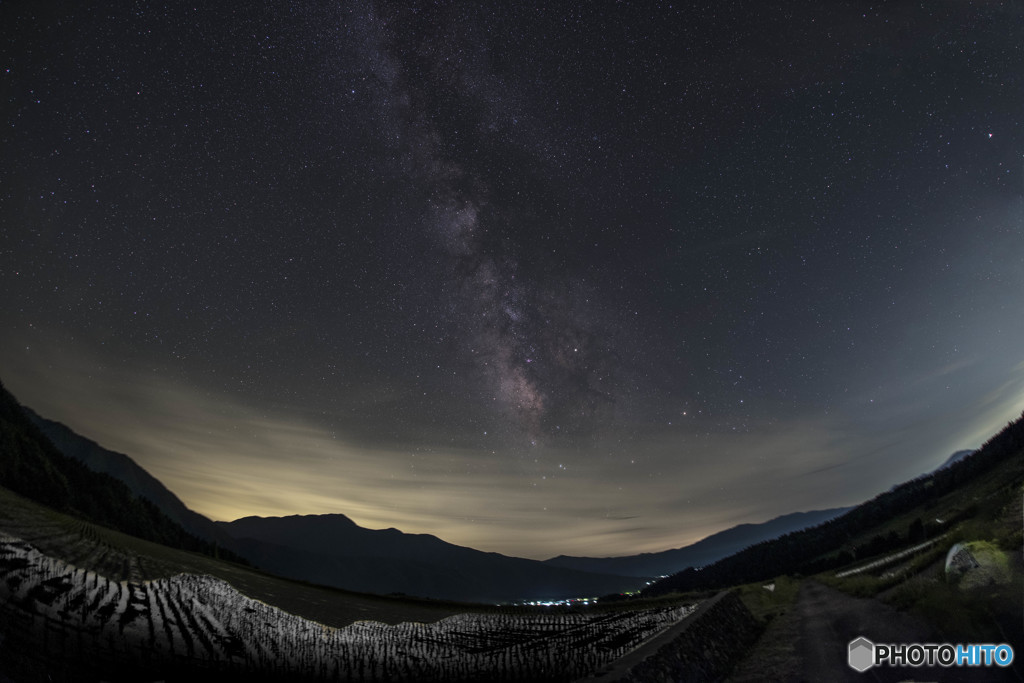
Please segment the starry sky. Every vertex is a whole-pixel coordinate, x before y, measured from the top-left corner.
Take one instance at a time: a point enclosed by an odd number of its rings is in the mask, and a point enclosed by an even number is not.
[[[938,465],[956,449],[977,447],[1024,408],[1024,8],[1018,0],[535,3],[419,2],[72,3],[0,2],[0,379],[22,402],[142,464],[196,510],[214,518],[339,512],[368,527],[432,533],[455,543],[527,557],[620,555],[678,547],[730,526],[802,510],[854,504]]]

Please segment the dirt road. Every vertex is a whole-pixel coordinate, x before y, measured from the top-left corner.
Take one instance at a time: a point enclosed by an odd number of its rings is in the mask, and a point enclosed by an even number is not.
[[[848,666],[847,648],[851,640],[863,636],[875,643],[942,642],[923,621],[898,611],[878,600],[855,598],[811,580],[805,580],[802,585],[795,604],[791,611],[771,624],[761,641],[736,670],[733,681],[771,680],[794,681],[824,681],[862,683],[909,681],[1021,681],[1017,672],[995,668],[891,667],[874,667],[860,674]]]

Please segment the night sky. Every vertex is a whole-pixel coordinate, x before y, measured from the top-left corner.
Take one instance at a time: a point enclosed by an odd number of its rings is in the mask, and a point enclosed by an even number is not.
[[[558,554],[617,555],[679,547],[723,528],[795,511],[854,504],[938,465],[956,449],[977,447],[1024,408],[1024,8],[1020,1],[483,3],[363,2],[64,3],[0,1],[0,379],[23,403],[138,461],[196,510],[214,518],[338,512],[365,526],[431,533],[458,544],[539,559]]]

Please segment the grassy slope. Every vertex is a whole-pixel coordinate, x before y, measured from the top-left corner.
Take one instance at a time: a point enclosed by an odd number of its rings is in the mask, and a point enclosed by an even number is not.
[[[944,529],[944,537],[932,548],[878,570],[839,579],[832,571],[811,577],[857,597],[873,597],[910,614],[924,617],[946,641],[953,642],[1024,642],[1024,624],[1020,618],[1024,607],[1024,564],[1021,559],[1024,488],[1024,458],[1018,455],[999,463],[996,467],[952,492],[860,533],[848,541],[851,548],[879,534],[905,533],[913,520],[955,520]],[[753,613],[767,622],[766,631],[754,649],[738,664],[732,680],[743,681],[786,678],[799,673],[801,664],[796,649],[799,625],[791,614],[803,578],[783,576],[776,579],[774,593],[763,589],[764,582],[739,587],[739,595]],[[980,540],[1004,552],[1011,577],[1009,583],[965,588],[945,580],[944,569],[945,554],[955,542]],[[864,558],[841,570],[866,565],[874,558]]]
[[[930,522],[936,518],[952,521],[944,527],[942,540],[934,547],[914,557],[877,571],[836,579],[831,571],[822,575],[821,579],[839,589],[856,595],[890,597],[893,588],[925,574],[930,578],[943,568],[946,551],[956,542],[986,541],[1016,557],[1016,570],[1020,569],[1020,553],[1024,539],[1022,524],[1022,498],[1024,494],[1024,454],[1019,454],[1001,462],[990,470],[954,491],[889,520],[883,526],[866,530],[851,541],[851,545],[861,542],[872,535],[891,531],[904,532],[916,517]],[[870,558],[855,562],[851,567],[867,564]]]
[[[939,502],[950,510],[967,511],[935,548],[883,570],[839,579],[829,575],[820,576],[822,581],[853,595],[875,597],[897,608],[926,618],[945,639],[955,642],[1024,642],[1024,563],[1022,559],[1022,498],[1024,494],[1024,459],[1018,458],[955,495],[947,496]],[[988,581],[980,569],[962,581],[948,580],[944,571],[946,551],[956,542],[974,542],[1000,558],[1000,582]]]
[[[949,522],[945,530],[948,543],[941,543],[941,555],[955,542],[979,538],[998,539],[1006,546],[1020,548],[1022,543],[1021,498],[1024,485],[1024,453],[1019,453],[1013,457],[1007,458],[988,471],[961,486],[956,490],[904,513],[893,517],[880,526],[864,530],[850,540],[846,547],[853,547],[877,535],[885,535],[892,531],[905,536],[911,523],[919,517],[927,524],[939,519]],[[869,560],[861,560],[850,566],[866,565]]]

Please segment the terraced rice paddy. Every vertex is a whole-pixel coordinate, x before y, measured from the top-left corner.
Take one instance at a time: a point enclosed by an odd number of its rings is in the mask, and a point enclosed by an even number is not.
[[[84,525],[77,533],[55,530],[52,536],[39,533],[42,544],[74,549],[83,566],[49,556],[19,537],[0,533],[0,611],[6,624],[15,625],[18,639],[42,650],[37,654],[58,665],[91,667],[96,674],[117,669],[164,675],[198,670],[215,671],[228,678],[277,677],[308,680],[572,680],[601,668],[692,612],[695,606],[668,606],[629,611],[460,613],[430,623],[357,621],[337,629],[306,619],[240,593],[225,581],[209,575],[181,574],[147,580],[146,575],[157,571],[152,558],[122,553]],[[84,566],[106,568],[115,578]]]

